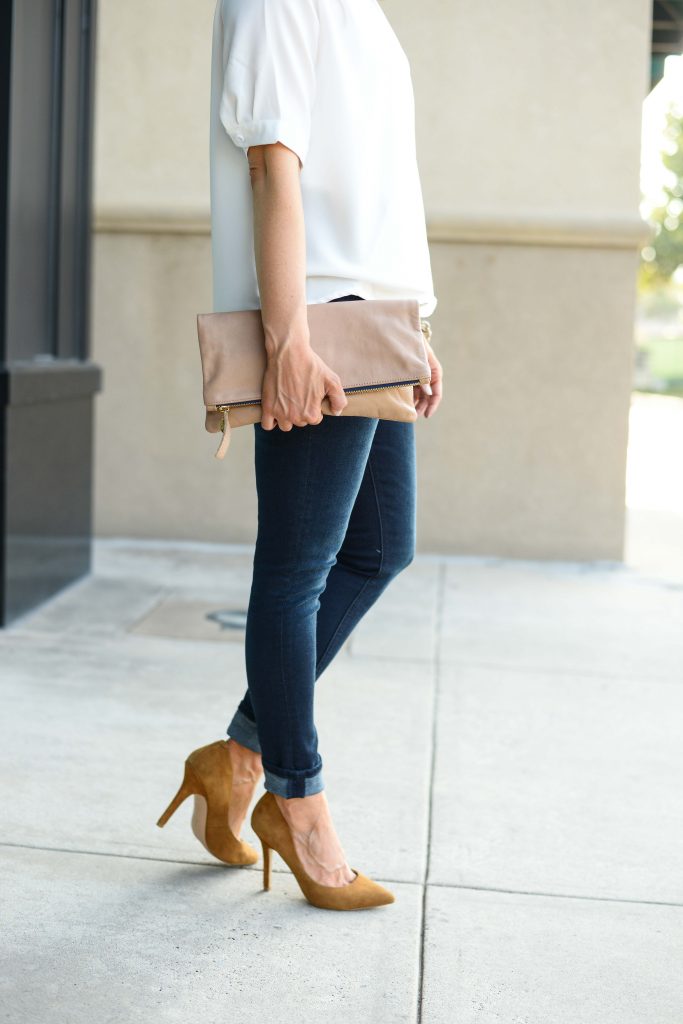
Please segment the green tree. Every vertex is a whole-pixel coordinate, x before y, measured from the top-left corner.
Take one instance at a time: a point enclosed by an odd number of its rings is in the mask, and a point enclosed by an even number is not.
[[[643,252],[643,259],[641,273],[643,285],[651,287],[668,283],[676,270],[683,265],[683,115],[669,108],[664,136],[668,143],[662,153],[662,163],[670,173],[670,181],[663,187],[664,203],[653,210],[648,219],[653,226],[655,233],[652,241]]]

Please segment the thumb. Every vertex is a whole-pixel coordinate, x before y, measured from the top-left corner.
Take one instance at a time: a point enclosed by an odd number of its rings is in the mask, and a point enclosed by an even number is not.
[[[342,385],[338,378],[328,378],[327,383],[327,388],[326,392],[331,410],[334,415],[339,415],[348,403],[348,399],[345,394]]]

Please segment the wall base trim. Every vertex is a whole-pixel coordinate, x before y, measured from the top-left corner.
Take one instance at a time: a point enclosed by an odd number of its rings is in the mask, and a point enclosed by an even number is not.
[[[432,214],[426,217],[429,242],[461,244],[482,244],[637,249],[648,243],[653,232],[649,224],[637,216],[629,217],[614,217],[595,215],[574,217],[557,214],[519,213],[512,217],[487,213],[462,216]],[[204,209],[177,209],[170,210],[146,208],[100,207],[94,216],[94,230],[98,233],[211,235],[210,213]]]

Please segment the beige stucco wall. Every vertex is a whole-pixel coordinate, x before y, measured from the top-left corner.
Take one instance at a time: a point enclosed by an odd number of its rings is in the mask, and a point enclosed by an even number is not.
[[[606,3],[521,0],[478,6],[459,0],[387,0],[384,7],[411,61],[416,94],[418,147],[439,306],[432,317],[435,345],[445,366],[446,396],[435,418],[418,422],[420,550],[573,558],[619,558],[622,553],[625,450],[632,361],[632,327],[638,247],[644,233],[637,211],[641,103],[647,87],[649,4],[646,0],[610,0]],[[210,241],[208,233],[208,103],[212,0],[187,4],[182,0],[101,0],[97,96],[93,338],[93,357],[104,366],[104,390],[96,402],[96,529],[99,534],[252,541],[255,515],[250,427],[236,432],[226,461],[212,459],[216,438],[204,433],[194,313],[210,308]]]

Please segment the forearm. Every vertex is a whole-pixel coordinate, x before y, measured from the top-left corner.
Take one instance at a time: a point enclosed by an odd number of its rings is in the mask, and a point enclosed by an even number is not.
[[[266,345],[269,356],[281,353],[285,347],[308,344],[308,328],[306,304],[306,260],[305,227],[297,158],[292,152],[281,147],[258,147],[263,151],[250,157],[253,210],[255,259]]]

